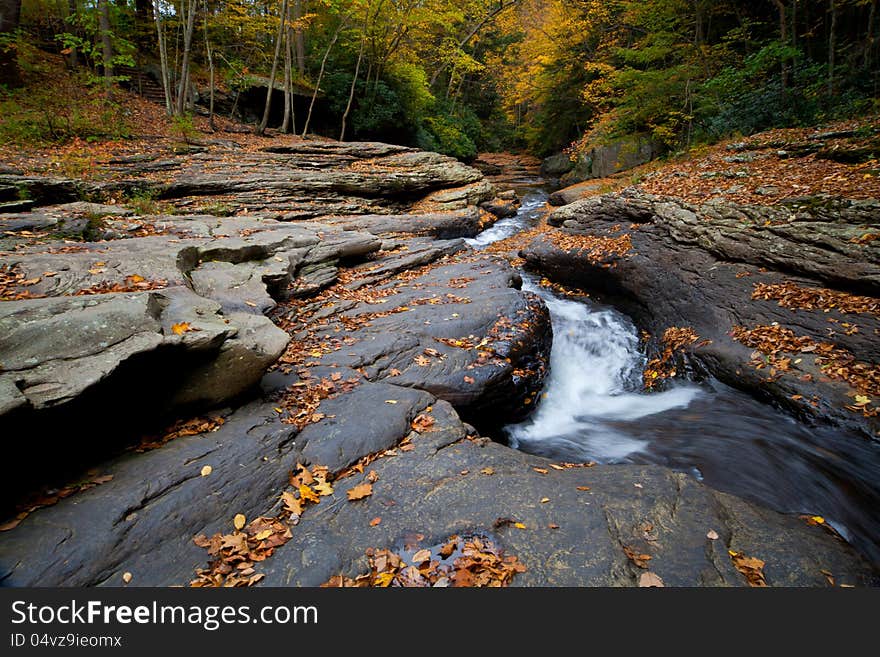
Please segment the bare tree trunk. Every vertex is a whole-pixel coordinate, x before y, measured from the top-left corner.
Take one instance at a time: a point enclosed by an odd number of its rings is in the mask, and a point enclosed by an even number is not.
[[[112,93],[113,73],[112,59],[113,55],[109,15],[108,0],[97,0],[99,17],[99,26],[102,48],[102,62],[105,86],[109,97]]]
[[[182,116],[185,112],[188,98],[190,77],[190,60],[192,40],[194,29],[196,11],[197,7],[196,0],[189,0],[189,5],[187,10],[182,59],[181,62],[181,71],[179,91],[177,102],[177,114]],[[185,0],[181,0],[181,7],[183,8]]]
[[[214,122],[215,81],[215,71],[212,48],[210,42],[208,28],[208,18],[209,12],[207,0],[203,0],[204,12],[203,21],[204,19],[204,33],[206,56],[209,67],[209,127],[212,132],[216,130]]]
[[[788,30],[787,9],[785,3],[781,0],[773,0],[779,15],[779,25],[780,41],[784,44],[788,44]],[[784,92],[789,87],[789,71],[787,63],[782,62],[782,85]]]
[[[264,110],[263,118],[255,134],[262,136],[267,128],[271,109],[271,101],[274,90],[274,85],[277,72],[277,69],[287,17],[287,8],[288,4],[287,0],[282,0],[282,10],[281,8],[279,29],[276,37],[275,48]]]
[[[162,21],[159,0],[154,0],[154,8],[155,20],[160,58],[160,64],[162,79],[162,84],[165,97],[166,110],[168,114],[172,114],[173,110],[170,72],[168,63],[167,46],[164,27]]]
[[[0,35],[15,33],[20,23],[21,0],[0,0]],[[0,84],[7,84],[11,86],[20,84],[21,80],[17,62],[16,52],[13,48],[8,49],[0,48]]]
[[[292,114],[293,110],[292,103],[292,61],[293,57],[292,48],[292,28],[288,25],[284,32],[284,49],[285,53],[284,64],[284,114],[281,129],[281,133],[288,134],[296,131],[292,126]],[[288,6],[288,20],[290,17],[290,9]]]
[[[305,78],[305,69],[306,65],[305,60],[305,37],[303,28],[301,22],[303,15],[303,4],[302,0],[294,0],[293,7],[293,17],[296,27],[294,28],[295,36],[295,45],[297,69],[301,78]]]
[[[873,61],[873,56],[875,44],[874,27],[877,5],[877,0],[872,0],[867,21],[867,31],[863,65],[866,70],[871,70],[871,66]]]
[[[341,130],[339,141],[344,141],[346,130],[348,117],[350,113],[356,91],[356,87],[363,58],[367,39],[366,32],[367,27],[365,23],[364,32],[362,36],[359,54],[351,86],[347,105],[342,117]]]
[[[830,24],[828,44],[828,93],[830,97],[834,92],[834,85],[836,61],[836,34],[838,14],[836,0],[830,0]]]
[[[311,120],[315,103],[318,95],[325,70],[327,61],[331,52],[348,21],[350,14],[346,14],[343,18],[333,36],[324,54],[321,65],[318,78],[316,82],[302,134],[303,137],[306,137]]]

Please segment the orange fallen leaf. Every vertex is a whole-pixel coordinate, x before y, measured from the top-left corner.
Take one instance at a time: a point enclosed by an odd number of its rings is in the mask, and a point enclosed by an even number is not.
[[[379,525],[382,521],[381,517],[375,517],[369,523],[371,527],[375,527]]]
[[[174,334],[179,336],[191,331],[194,330],[188,322],[180,322],[172,325],[171,329]]]
[[[300,499],[304,501],[309,501],[315,503],[320,503],[320,497],[315,493],[313,489],[306,484],[301,484],[299,488],[300,494]]]
[[[350,501],[355,501],[363,499],[372,495],[373,493],[373,486],[369,483],[364,483],[358,485],[347,491],[347,496]]]

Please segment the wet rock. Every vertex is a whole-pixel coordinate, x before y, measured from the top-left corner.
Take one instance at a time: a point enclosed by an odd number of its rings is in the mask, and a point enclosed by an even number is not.
[[[513,581],[517,586],[635,586],[642,571],[627,558],[624,548],[651,555],[650,568],[669,586],[746,586],[746,582],[732,564],[728,548],[763,559],[768,584],[780,586],[825,586],[824,569],[834,573],[839,583],[865,585],[876,581],[876,574],[844,544],[817,527],[751,505],[705,487],[685,475],[654,467],[614,466],[555,471],[545,459],[525,455],[498,444],[466,440],[467,431],[445,403],[433,405],[434,431],[410,435],[414,450],[376,461],[368,467],[378,475],[372,496],[360,502],[344,502],[346,491],[363,480],[363,474],[336,484],[335,498],[305,513],[291,541],[258,566],[269,586],[316,586],[341,573],[350,577],[366,572],[365,549],[399,546],[405,537],[421,534],[421,547],[444,543],[451,534],[487,533],[529,569]],[[721,537],[715,542],[706,536],[712,529]]]

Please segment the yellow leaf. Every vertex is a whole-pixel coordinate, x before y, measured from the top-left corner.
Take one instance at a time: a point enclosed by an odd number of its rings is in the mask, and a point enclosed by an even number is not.
[[[130,283],[135,284],[139,283],[144,282],[145,278],[139,275],[135,274],[127,277],[127,279]]]
[[[123,582],[127,584],[131,582],[133,577],[132,573],[130,572],[125,572],[122,576],[122,578]]]
[[[396,574],[389,572],[384,572],[386,573],[381,573],[376,576],[375,581],[376,586],[381,587],[388,587],[392,582]]]
[[[171,329],[174,334],[178,335],[182,335],[185,333],[193,330],[190,324],[186,322],[173,324]]]
[[[209,476],[212,472],[212,466],[208,465],[205,465],[201,470],[201,477],[205,477]]]
[[[258,533],[254,538],[257,541],[262,541],[270,537],[273,533],[272,529],[267,529]]]
[[[856,395],[855,398],[856,405],[860,406],[864,406],[870,404],[872,400],[868,397],[864,395]]]
[[[518,523],[514,523],[514,527],[518,529],[526,529],[526,525],[520,522],[516,522]]]
[[[399,403],[397,400],[385,400],[385,402],[386,404],[395,405]]]
[[[495,473],[494,469],[490,467],[486,467],[482,469],[481,468],[480,473],[487,476],[494,475]]]
[[[542,504],[549,503],[551,498],[545,497],[540,500],[540,501]]]
[[[811,520],[817,524],[825,524],[825,520],[823,517],[819,516],[813,516],[812,515]]]
[[[320,497],[316,494],[312,488],[305,484],[301,484],[299,488],[301,500],[314,502],[315,503],[320,503]]]
[[[246,523],[246,516],[240,513],[235,515],[233,520],[233,524],[236,530],[242,530]]]
[[[323,480],[319,480],[313,487],[316,493],[320,496],[329,496],[333,494],[334,490],[332,486],[327,482]]]

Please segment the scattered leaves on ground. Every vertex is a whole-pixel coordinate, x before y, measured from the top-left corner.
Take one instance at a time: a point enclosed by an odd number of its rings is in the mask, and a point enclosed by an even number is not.
[[[12,530],[33,512],[39,509],[56,504],[61,500],[75,494],[109,482],[113,479],[113,475],[109,474],[99,475],[97,471],[92,471],[83,479],[74,483],[66,485],[59,489],[48,489],[34,495],[19,506],[14,517],[6,522],[0,525],[0,532]]]
[[[369,559],[370,571],[355,578],[338,575],[329,580],[323,587],[499,587],[508,586],[516,575],[526,571],[526,566],[514,556],[506,556],[489,538],[482,536],[461,537],[454,535],[441,544],[430,548],[421,548],[416,545],[404,550],[371,549],[366,552]]]

